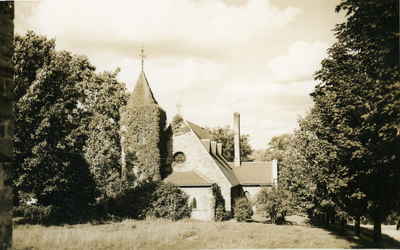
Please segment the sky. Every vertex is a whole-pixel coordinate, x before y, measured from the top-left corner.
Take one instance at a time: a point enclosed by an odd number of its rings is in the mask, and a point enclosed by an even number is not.
[[[144,70],[157,101],[166,112],[169,120],[179,111],[184,118],[204,127],[216,127],[231,126],[234,112],[241,113],[241,133],[250,135],[250,142],[254,149],[264,149],[272,137],[291,132],[297,128],[297,120],[308,112],[312,106],[311,94],[316,83],[313,79],[313,73],[320,68],[320,61],[327,56],[327,50],[335,41],[333,27],[345,20],[344,14],[334,12],[338,0],[144,0],[84,0],[38,0],[16,1],[15,16],[15,33],[24,34],[28,29],[56,40],[56,48],[87,56],[98,71],[121,69],[118,77],[131,92],[140,73],[140,48],[145,48]]]

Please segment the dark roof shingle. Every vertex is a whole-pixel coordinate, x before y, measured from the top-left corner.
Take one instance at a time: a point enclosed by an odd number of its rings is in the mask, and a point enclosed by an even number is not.
[[[243,162],[240,167],[233,167],[233,170],[241,185],[272,185],[273,182],[272,177],[272,162]]]

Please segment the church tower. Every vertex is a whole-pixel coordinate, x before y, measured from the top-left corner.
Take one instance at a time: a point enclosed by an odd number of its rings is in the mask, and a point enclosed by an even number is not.
[[[166,125],[166,112],[160,107],[155,99],[143,69],[143,57],[142,59],[142,69],[133,91],[130,96],[126,107],[122,114],[122,126],[123,168],[124,176],[128,179],[134,179],[140,182],[145,181],[154,181],[161,180],[161,173],[162,157],[161,157],[163,133]],[[135,178],[128,178],[133,176]]]

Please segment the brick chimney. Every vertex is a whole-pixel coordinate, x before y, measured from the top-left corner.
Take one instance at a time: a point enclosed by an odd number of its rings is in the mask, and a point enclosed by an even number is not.
[[[237,167],[241,165],[240,150],[240,114],[237,112],[234,113],[233,122],[234,140],[234,166]]]

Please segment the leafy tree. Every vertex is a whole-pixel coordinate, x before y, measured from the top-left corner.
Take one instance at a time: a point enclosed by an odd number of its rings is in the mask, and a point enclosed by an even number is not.
[[[277,224],[283,224],[285,221],[285,217],[289,212],[291,210],[290,205],[290,197],[289,193],[285,190],[281,188],[276,187],[272,187],[271,191],[265,188],[261,189],[257,195],[257,206],[259,210],[264,211],[266,216],[270,218],[272,223]]]
[[[226,127],[210,128],[208,129],[213,139],[214,140],[218,142],[223,144],[223,156],[229,161],[233,161],[234,159],[234,132],[228,126]],[[242,161],[246,161],[250,160],[250,156],[253,151],[250,144],[249,143],[249,135],[240,135],[240,149],[241,159]]]
[[[265,152],[264,159],[270,161],[274,159],[281,161],[284,157],[285,152],[288,148],[292,140],[293,139],[291,134],[283,134],[281,135],[272,137],[271,141],[268,143],[269,147]]]
[[[252,160],[255,161],[265,161],[265,157],[266,151],[265,149],[260,149],[256,150],[253,150],[252,154],[248,157]]]
[[[329,159],[325,164],[321,165],[321,171],[328,175],[335,176],[335,182],[331,184],[335,189],[335,202],[345,211],[354,216],[358,216],[362,213],[373,219],[374,223],[374,240],[378,243],[381,239],[381,224],[387,214],[395,209],[396,203],[400,198],[400,161],[400,138],[399,134],[400,114],[400,71],[398,59],[399,45],[399,19],[398,2],[393,0],[373,1],[344,0],[337,6],[336,11],[345,11],[348,18],[346,22],[338,25],[335,29],[337,41],[328,51],[328,58],[322,61],[322,69],[316,73],[316,78],[319,82],[312,96],[315,104],[315,112],[318,116],[321,125],[315,128],[315,133],[318,138],[330,145],[329,153],[335,156]]]
[[[315,132],[320,125],[316,111],[313,109],[307,116],[299,121],[299,129],[295,131],[291,141],[283,152],[280,164],[279,182],[280,188],[291,192],[291,207],[295,212],[307,213],[312,220],[318,219],[319,222],[323,221],[328,224],[333,221],[336,216],[340,215],[344,216],[343,212],[338,206],[335,199],[337,190],[342,184],[341,176],[338,176],[329,172],[332,169],[331,164],[335,161],[336,156],[332,151],[332,145],[325,141],[319,138]]]
[[[55,51],[55,41],[28,31],[24,36],[16,35],[14,57],[16,86],[14,91],[16,98],[15,108],[16,112],[16,122],[14,142],[15,146],[16,163],[14,169],[14,183],[16,191],[31,193],[38,199],[38,205],[56,207],[50,211],[55,211],[72,216],[94,202],[95,197],[106,195],[110,193],[110,189],[119,181],[120,174],[119,108],[126,103],[126,98],[123,85],[115,79],[117,72],[96,74],[94,67],[86,57],[74,55],[66,51]]]
[[[86,83],[81,87],[85,89],[86,96],[82,101],[82,105],[89,114],[87,124],[86,122],[87,139],[84,147],[85,157],[88,161],[90,165],[90,169],[96,184],[100,197],[108,197],[113,196],[121,190],[121,186],[126,186],[122,184],[121,173],[122,169],[121,164],[121,144],[119,120],[120,120],[120,114],[119,110],[126,105],[127,97],[123,84],[116,80],[118,70],[114,72],[104,72],[93,76],[93,80]]]
[[[40,204],[46,206],[65,207],[66,218],[94,201],[94,187],[91,177],[87,172],[88,166],[82,156],[83,141],[79,136],[80,121],[84,113],[80,111],[77,101],[81,94],[78,90],[77,84],[90,78],[94,68],[84,57],[76,57],[65,51],[59,52],[54,51],[53,42],[29,32],[26,37],[16,36],[14,61],[17,70],[16,75],[17,82],[16,92],[20,98],[15,103],[16,115],[16,130],[15,141],[16,155],[15,176],[14,180],[17,190],[34,193]],[[33,61],[37,57],[44,58],[43,60]],[[24,61],[24,56],[29,57]]]
[[[253,214],[253,212],[251,204],[247,198],[245,197],[244,197],[237,199],[235,202],[234,212],[234,216],[238,222],[246,221],[250,220]]]

